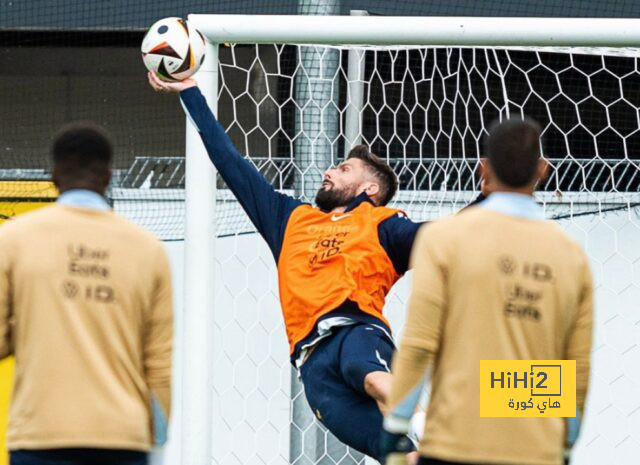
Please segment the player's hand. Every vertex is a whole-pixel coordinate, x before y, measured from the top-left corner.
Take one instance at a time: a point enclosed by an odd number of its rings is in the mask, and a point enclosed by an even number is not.
[[[564,449],[564,454],[565,464],[569,464],[571,457],[572,450],[576,443],[578,439],[580,433],[582,420],[582,413],[579,408],[576,411],[576,417],[566,417],[566,433]]]
[[[406,434],[389,433],[388,431],[382,430],[382,434],[380,436],[380,463],[383,465],[391,465],[390,460],[394,455],[396,460],[402,460],[402,463],[407,463],[407,454],[415,450],[411,441]],[[397,461],[393,463],[398,463]]]
[[[193,79],[189,78],[182,81],[176,82],[169,82],[161,80],[156,74],[150,71],[147,75],[150,86],[157,92],[178,93],[182,91],[191,87],[197,86],[197,82]]]

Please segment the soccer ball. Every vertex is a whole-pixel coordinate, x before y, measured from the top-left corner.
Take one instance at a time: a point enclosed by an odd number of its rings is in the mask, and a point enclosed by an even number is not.
[[[142,42],[141,50],[144,63],[148,70],[154,72],[162,79],[166,81],[180,81],[189,77],[197,71],[204,60],[205,40],[202,34],[198,31],[186,20],[175,17],[160,19],[149,28]]]

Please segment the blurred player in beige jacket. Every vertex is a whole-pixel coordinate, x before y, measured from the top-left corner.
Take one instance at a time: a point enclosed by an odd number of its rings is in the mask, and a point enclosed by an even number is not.
[[[486,200],[455,216],[423,226],[411,256],[414,268],[413,285],[404,335],[393,363],[392,391],[382,439],[382,456],[401,448],[401,434],[406,432],[428,368],[433,367],[431,395],[426,416],[426,426],[420,446],[420,465],[471,464],[558,465],[563,462],[563,449],[575,441],[588,384],[592,328],[592,281],[587,258],[580,246],[551,221],[547,221],[532,195],[539,180],[546,176],[547,164],[540,156],[540,129],[537,123],[527,120],[509,120],[492,128],[487,141],[484,179],[492,192]],[[480,418],[479,360],[561,360],[576,360],[578,415],[574,418]]]
[[[147,463],[147,453],[155,440],[162,442],[170,407],[170,382],[173,320],[170,270],[163,244],[151,235],[116,215],[110,208],[103,196],[111,177],[112,147],[108,137],[100,128],[86,124],[68,126],[57,135],[52,145],[53,180],[61,194],[55,205],[19,217],[0,226],[0,359],[14,353],[16,364],[7,438],[11,465],[101,465],[141,465]]]

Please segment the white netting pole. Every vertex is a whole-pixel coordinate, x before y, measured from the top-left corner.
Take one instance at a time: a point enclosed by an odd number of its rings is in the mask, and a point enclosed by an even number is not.
[[[296,178],[296,194],[306,201],[312,201],[321,185],[323,171],[332,164],[337,137],[340,131],[340,115],[338,109],[339,94],[338,77],[340,54],[338,50],[325,47],[309,47],[299,47],[299,61],[295,79],[295,102],[301,110],[298,114],[297,128],[302,132],[295,142],[295,156],[299,172]],[[325,15],[338,13],[340,5],[338,0],[311,1],[307,0],[299,0],[299,11],[302,15],[309,14]]]
[[[364,95],[365,52],[360,48],[351,48],[348,52],[348,65],[347,76],[348,84],[347,102],[345,118],[345,146],[344,151],[346,156],[353,147],[361,143],[362,138],[361,123]],[[367,16],[369,12],[362,10],[351,10],[350,16]]]
[[[181,453],[183,465],[200,465],[210,463],[212,455],[212,416],[213,355],[214,309],[215,218],[216,173],[207,155],[206,150],[195,127],[187,118],[186,147],[185,218],[185,253],[183,350],[182,409],[181,415],[182,447]],[[213,112],[217,113],[218,67],[218,44],[207,43],[206,58],[200,70],[195,77]]]

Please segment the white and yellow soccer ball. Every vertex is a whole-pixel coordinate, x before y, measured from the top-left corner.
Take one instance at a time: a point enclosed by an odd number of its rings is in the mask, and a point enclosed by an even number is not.
[[[154,72],[162,79],[166,81],[181,81],[193,75],[199,68],[204,60],[205,50],[205,40],[202,34],[186,20],[176,17],[170,17],[159,20],[149,28],[142,42],[141,50],[144,63],[148,70]]]

